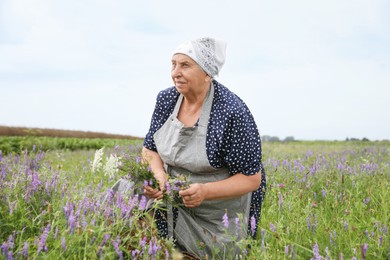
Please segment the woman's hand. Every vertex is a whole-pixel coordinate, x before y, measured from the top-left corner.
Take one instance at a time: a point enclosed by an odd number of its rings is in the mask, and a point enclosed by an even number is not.
[[[208,191],[207,186],[204,184],[199,183],[195,183],[190,185],[190,187],[186,189],[179,192],[179,196],[181,196],[183,200],[184,205],[189,208],[192,208],[197,207],[206,199]]]
[[[154,175],[159,184],[160,189],[155,189],[150,186],[146,185],[144,185],[144,194],[149,197],[151,198],[158,199],[162,199],[163,197],[166,183],[168,180],[168,175],[164,172],[160,171],[162,172],[155,173]]]
[[[156,199],[160,199],[162,198],[166,183],[168,180],[168,176],[165,172],[163,163],[160,157],[157,152],[148,149],[144,147],[142,149],[142,157],[144,161],[145,162],[149,164],[155,177],[159,184],[160,189],[155,189],[147,185],[144,186],[144,194],[149,197],[152,198]]]
[[[179,192],[179,194],[182,198],[185,206],[190,208],[197,207],[205,200],[221,200],[235,198],[256,190],[257,190],[261,182],[261,173],[259,172],[255,174],[248,176],[241,173],[238,173],[226,179],[220,181],[204,183],[197,183],[191,184],[189,188],[185,190]]]
[[[158,199],[162,199],[163,197],[163,191],[159,190],[160,189],[155,189],[150,186],[144,185],[144,195],[145,195],[150,198]]]

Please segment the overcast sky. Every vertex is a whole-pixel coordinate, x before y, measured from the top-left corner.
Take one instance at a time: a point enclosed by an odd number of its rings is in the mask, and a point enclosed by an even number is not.
[[[390,140],[390,0],[333,0],[321,1],[305,0],[289,1],[285,0],[271,1],[260,0],[246,1],[214,0],[183,1],[75,0],[61,1],[57,0],[1,0],[0,5],[0,125],[80,130],[144,136],[147,132],[158,92],[172,85],[170,74],[170,60],[173,49],[184,41],[203,36],[213,36],[227,41],[227,58],[218,80],[243,99],[252,112],[262,135],[284,137],[291,136],[303,140],[343,140],[348,137]]]

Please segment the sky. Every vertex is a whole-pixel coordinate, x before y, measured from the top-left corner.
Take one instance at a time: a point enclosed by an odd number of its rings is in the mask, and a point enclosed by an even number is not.
[[[182,42],[204,36],[219,38],[227,42],[226,63],[216,79],[244,100],[254,116],[261,135],[277,136],[281,139],[291,136],[298,140],[343,140],[347,138],[390,139],[390,0],[331,0],[323,1],[301,0],[294,1],[282,0],[269,1],[261,0],[236,1],[226,0],[171,1],[79,0],[60,1],[56,0],[1,0],[0,5],[0,125],[105,132],[143,137],[147,133],[158,92],[173,85],[170,75],[172,51]]]

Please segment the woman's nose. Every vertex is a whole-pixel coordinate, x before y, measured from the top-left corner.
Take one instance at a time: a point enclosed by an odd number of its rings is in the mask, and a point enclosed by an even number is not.
[[[173,68],[172,69],[171,73],[172,77],[173,77],[175,78],[180,76],[181,74],[180,70],[177,66]]]

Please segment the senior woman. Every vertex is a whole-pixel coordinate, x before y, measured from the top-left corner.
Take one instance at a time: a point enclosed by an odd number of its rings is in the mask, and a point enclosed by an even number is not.
[[[179,192],[184,206],[173,208],[168,205],[167,211],[157,211],[157,225],[161,236],[174,238],[177,246],[183,251],[205,258],[229,256],[235,257],[241,254],[241,250],[234,243],[250,235],[255,236],[265,189],[265,174],[261,159],[261,142],[258,129],[251,113],[243,101],[214,78],[220,71],[225,61],[226,43],[220,40],[205,37],[183,43],[173,51],[171,74],[174,86],[159,92],[150,127],[144,141],[143,157],[149,164],[160,185],[160,190],[146,185],[144,191],[147,196],[161,200],[168,176],[176,177],[180,175],[188,176],[191,183],[188,188]],[[240,224],[235,223],[236,218],[241,220]]]

